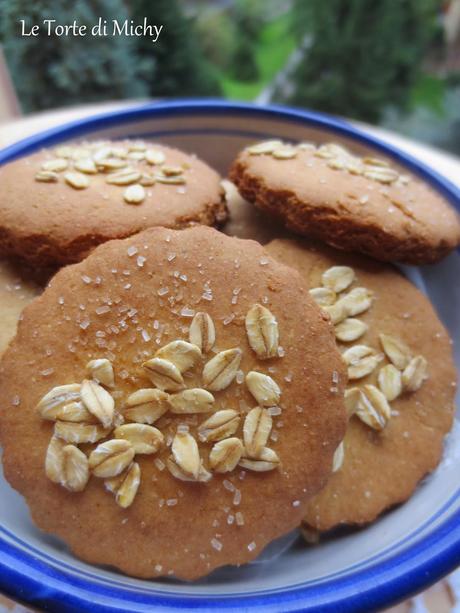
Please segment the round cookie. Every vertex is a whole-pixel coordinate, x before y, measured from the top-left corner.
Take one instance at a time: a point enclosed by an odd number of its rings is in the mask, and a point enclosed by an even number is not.
[[[336,455],[336,470],[323,490],[310,501],[303,525],[321,531],[327,531],[341,524],[360,525],[371,522],[386,509],[409,498],[420,480],[437,466],[442,456],[444,437],[452,426],[456,380],[450,339],[427,298],[394,268],[371,260],[298,241],[275,240],[267,246],[268,252],[279,261],[297,269],[310,287],[318,300],[328,303],[328,291],[323,288],[322,275],[332,267],[351,267],[355,274],[354,282],[339,293],[337,303],[349,292],[360,286],[368,291],[355,292],[355,314],[346,321],[336,324],[337,342],[342,355],[353,346],[367,346],[373,350],[366,355],[365,351],[345,355],[349,365],[350,380],[347,385],[346,402],[350,417],[343,445],[343,464],[340,449]],[[342,319],[341,309],[335,306],[326,308],[335,320]],[[329,288],[338,282],[330,272],[325,278]],[[420,357],[406,369],[409,356]],[[379,392],[383,389],[387,397],[387,407]],[[344,269],[341,279],[347,279]]]
[[[24,307],[38,295],[42,290],[42,285],[36,280],[32,280],[30,272],[25,270],[19,266],[7,261],[0,261],[0,354],[2,354],[15,334],[19,317]]]
[[[196,224],[214,225],[226,219],[226,208],[218,174],[195,156],[161,145],[138,141],[114,141],[71,144],[39,152],[12,162],[0,168],[0,255],[18,257],[38,267],[60,265],[79,261],[94,247],[110,239],[127,237],[149,227],[158,226],[181,228]]]
[[[296,527],[304,516],[308,499],[322,487],[330,474],[333,453],[345,433],[346,417],[343,401],[345,369],[336,349],[332,326],[304,289],[299,274],[273,260],[258,243],[231,238],[202,226],[179,231],[154,228],[127,239],[105,243],[81,263],[61,269],[41,296],[26,308],[15,338],[0,363],[0,391],[3,401],[0,416],[0,429],[5,477],[27,499],[34,522],[43,530],[58,535],[77,556],[89,562],[112,565],[128,574],[140,577],[171,575],[192,580],[226,564],[242,564],[256,557],[268,542]],[[135,456],[131,472],[118,479],[106,480],[132,460],[130,440],[138,451],[160,447],[156,454]],[[53,426],[58,437],[78,442],[94,472],[86,485],[87,461],[77,448],[64,450],[60,439],[52,438]],[[97,444],[81,444],[82,438],[101,436],[108,440],[117,435],[124,439],[92,453]],[[133,429],[128,420],[151,424],[158,432]],[[53,393],[36,405],[53,387],[78,384]],[[130,428],[119,431],[120,413]],[[83,491],[73,493],[52,480]],[[107,387],[85,382],[91,376]],[[182,387],[198,390],[181,396]],[[62,420],[84,420],[76,425]],[[115,399],[116,415],[110,397]]]
[[[247,148],[241,152],[232,165],[230,177],[244,198],[275,217],[296,233],[324,241],[340,249],[361,252],[383,261],[399,261],[414,264],[433,263],[443,258],[460,243],[460,219],[455,210],[426,184],[415,177],[403,174],[386,160],[357,157],[338,144],[325,144],[318,147],[307,143],[296,146],[283,144],[278,141],[269,141]]]
[[[222,184],[225,194],[225,198],[229,214],[227,220],[221,229],[225,234],[239,238],[256,240],[263,245],[274,239],[279,237],[283,232],[270,216],[255,207],[250,203],[242,198],[234,184],[227,180],[223,180]]]

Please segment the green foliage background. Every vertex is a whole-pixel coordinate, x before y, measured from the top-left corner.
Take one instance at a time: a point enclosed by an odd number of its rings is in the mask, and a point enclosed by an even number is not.
[[[441,3],[436,0],[296,0],[294,8],[295,16],[293,23],[298,37],[311,36],[311,44],[294,76],[295,90],[288,102],[333,113],[375,122],[379,120],[383,109],[387,103],[404,108],[409,99],[408,92],[420,76],[421,62],[436,34],[437,26],[436,18]]]
[[[85,102],[115,99],[163,96],[213,95],[220,94],[220,86],[212,68],[202,55],[193,30],[181,11],[178,0],[131,0],[129,13],[123,0],[78,0],[74,2],[58,2],[51,0],[0,0],[0,39],[24,113],[28,112]],[[43,19],[54,18],[57,23],[66,24],[75,20],[90,27],[97,23],[99,16],[110,21],[116,17],[119,22],[132,18],[141,22],[146,16],[150,23],[164,26],[158,43],[153,44],[148,37],[54,37],[20,37],[20,19],[26,19],[26,27],[42,23]]]
[[[441,118],[445,112],[450,76],[425,70],[427,57],[433,64],[442,56],[443,43],[439,21],[442,0],[235,0],[223,2],[207,0],[107,0],[0,0],[0,40],[24,111],[28,112],[74,104],[129,98],[204,96],[223,96],[233,99],[253,100],[268,91],[272,101],[297,105],[372,122],[385,122],[389,114],[400,117],[424,106]],[[147,37],[21,37],[19,20],[25,18],[28,27],[50,17],[63,24],[76,21],[92,26],[99,18],[123,22],[126,18],[141,24],[145,17],[149,23],[164,26],[156,44]],[[301,58],[294,69],[283,74],[295,54]],[[272,84],[280,71],[279,86],[273,91]],[[450,105],[455,105],[455,97],[450,96]]]
[[[132,39],[123,37],[105,38],[94,38],[88,36],[84,39],[71,37],[21,37],[19,20],[24,17],[27,28],[46,19],[54,18],[59,23],[69,23],[74,19],[90,26],[96,23],[99,16],[111,19],[115,10],[120,20],[129,18],[122,0],[104,0],[78,1],[74,3],[57,3],[50,0],[0,0],[0,37],[16,89],[25,112],[61,106],[82,101],[90,102],[109,98],[141,97],[148,93],[142,79],[145,71],[154,70],[154,61],[137,57]]]
[[[143,58],[153,55],[156,61],[155,70],[151,70],[146,77],[146,81],[149,95],[166,97],[199,95],[204,96],[218,95],[221,91],[216,72],[210,63],[205,61],[198,39],[190,21],[185,17],[179,2],[175,0],[135,0],[131,2],[133,20],[141,23],[145,16],[149,23],[162,24],[163,29],[158,41],[154,46],[148,37],[141,37],[137,39],[137,50]]]

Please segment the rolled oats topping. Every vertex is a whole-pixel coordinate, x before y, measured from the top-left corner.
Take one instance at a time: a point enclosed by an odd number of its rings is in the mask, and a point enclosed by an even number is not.
[[[108,158],[113,155],[116,156],[113,152],[113,148],[109,145],[105,146],[98,147],[92,156],[97,165],[99,166]]]
[[[360,388],[356,387],[352,387],[345,390],[344,399],[348,417],[350,418],[356,413],[361,396]]]
[[[337,296],[335,292],[331,289],[327,287],[317,287],[309,290],[309,294],[318,305],[322,307],[327,306],[331,306],[336,302]]]
[[[348,376],[349,380],[356,380],[361,379],[367,376],[373,372],[377,368],[383,357],[379,354],[365,357],[352,364],[348,368]]]
[[[393,169],[389,168],[385,168],[380,166],[373,166],[375,167],[370,167],[366,170],[364,170],[363,175],[367,178],[372,179],[381,183],[390,184],[398,180],[399,176],[399,173]]]
[[[89,361],[86,366],[88,376],[95,380],[97,382],[106,387],[113,388],[115,385],[114,377],[114,373],[112,363],[108,359],[104,358],[94,359]]]
[[[80,160],[90,158],[91,156],[91,150],[85,147],[80,147],[74,146],[76,147],[66,148],[71,150],[71,154],[67,156],[70,160],[74,162],[74,163]],[[64,149],[66,149],[65,146]]]
[[[190,343],[179,338],[161,346],[151,358],[142,363],[144,376],[148,377],[155,387],[137,389],[124,398],[123,392],[118,389],[112,362],[107,358],[93,358],[86,365],[86,378],[81,382],[54,387],[38,401],[37,410],[43,419],[54,421],[54,433],[46,452],[45,471],[49,479],[72,491],[82,491],[91,475],[104,480],[106,489],[115,494],[116,503],[124,509],[132,504],[140,484],[140,467],[134,460],[136,454],[157,454],[154,464],[161,470],[167,469],[172,477],[181,481],[207,483],[214,473],[230,473],[240,466],[256,472],[271,471],[280,464],[275,451],[266,447],[272,429],[273,419],[282,413],[278,404],[282,390],[269,375],[254,370],[246,374],[240,368],[243,352],[239,347],[219,351],[205,364],[201,376],[202,387],[186,386],[185,380],[195,382],[200,375],[202,353],[209,352],[215,345],[215,325],[208,314],[201,312],[195,314],[189,332]],[[246,331],[250,343],[258,359],[281,356],[278,340],[278,324],[272,313],[260,304],[254,304],[246,315]],[[246,413],[248,406],[240,399],[240,410],[220,408],[199,424],[197,416],[215,410],[216,399],[211,391],[218,392],[230,386],[235,379],[238,387],[246,380],[247,388],[260,405]],[[77,445],[95,443],[88,456]],[[115,407],[115,399],[121,399],[121,414]],[[235,504],[239,504],[241,493],[235,489]],[[209,445],[201,455],[200,445]],[[130,378],[130,384],[138,379],[137,375]],[[241,436],[236,434],[243,421]],[[163,457],[169,447],[172,455]],[[239,397],[242,388],[236,387]],[[120,373],[120,380],[128,378]]]
[[[74,155],[74,147],[72,146],[65,145],[57,147],[54,151],[55,155],[59,158],[65,158],[65,159],[69,158],[69,159],[73,157]]]
[[[155,356],[171,362],[183,373],[196,365],[201,357],[201,352],[197,345],[181,340],[175,340],[162,347],[156,352]]]
[[[338,340],[342,342],[352,342],[359,339],[366,333],[368,329],[368,325],[362,321],[358,319],[354,318],[346,318],[335,326],[335,335]]]
[[[410,350],[402,340],[381,332],[378,337],[384,354],[365,344],[356,344],[344,350],[342,356],[348,368],[349,385],[345,392],[344,399],[348,417],[355,415],[368,426],[377,431],[383,430],[391,417],[391,407],[389,403],[396,400],[404,393],[412,393],[418,390],[426,377],[427,363],[423,356],[412,357]],[[348,288],[356,281],[356,275],[352,268],[344,266],[333,266],[325,271],[322,276],[323,286],[310,289],[310,294],[323,311],[327,312],[333,324],[336,338],[339,343],[348,343],[356,341],[367,334],[370,325],[355,316],[363,315],[372,307],[373,294],[365,287]],[[386,172],[388,169],[385,161],[363,161],[371,173]],[[333,147],[326,146],[319,149],[317,154],[335,162],[340,150]],[[360,387],[354,386],[354,382],[363,379],[365,384]],[[375,380],[378,387],[370,382]],[[349,293],[343,294],[346,289]]]
[[[203,370],[203,382],[205,387],[211,391],[220,391],[228,387],[234,379],[239,368],[242,356],[242,351],[239,347],[222,351],[217,354],[206,363]]]
[[[54,420],[58,419],[60,411],[68,404],[79,401],[81,385],[76,383],[58,386],[53,388],[43,396],[37,405],[36,409],[43,419]]]
[[[128,149],[128,155],[132,152],[146,152],[147,148],[147,145],[143,142],[139,140],[140,141],[133,142],[129,144]]]
[[[256,407],[249,412],[246,417],[244,423],[243,432],[244,444],[247,456],[251,458],[257,458],[265,447],[272,428],[272,419],[267,410],[260,407]]]
[[[406,345],[400,340],[392,336],[385,334],[380,334],[379,337],[383,350],[388,358],[394,365],[394,366],[400,370],[404,370],[408,364],[411,358],[410,351]]]
[[[348,366],[348,376],[349,380],[355,380],[360,379],[368,375],[374,371],[383,358],[382,354],[375,354],[374,350],[367,346],[363,345],[355,345],[344,352],[342,356],[345,362]]]
[[[237,431],[241,419],[238,412],[232,409],[224,409],[215,413],[198,427],[198,435],[200,440],[204,442],[211,442],[218,441],[231,436]]]
[[[102,478],[109,478],[117,476],[125,470],[130,464],[134,457],[135,453],[134,447],[128,440],[118,439],[113,439],[99,444],[91,453],[89,457],[89,468],[94,476]]]
[[[346,350],[342,353],[342,357],[344,361],[347,365],[352,365],[358,363],[358,361],[370,355],[373,355],[375,352],[372,348],[366,345],[362,345],[358,344],[353,346]]]
[[[197,478],[192,477],[191,475],[185,472],[178,466],[173,457],[167,459],[166,465],[170,473],[177,479],[183,481],[189,482],[193,482],[206,483],[212,478],[212,474],[204,468],[203,464],[201,463]]]
[[[251,371],[246,376],[246,384],[249,390],[260,406],[267,407],[278,405],[281,397],[281,390],[277,383],[269,376],[259,372]]]
[[[97,168],[103,172],[111,172],[119,170],[125,168],[127,165],[127,161],[123,159],[116,157],[109,157],[105,158],[101,158],[97,160]]]
[[[146,424],[131,423],[129,424],[125,424],[115,428],[113,434],[116,439],[122,439],[130,442],[136,454],[154,454],[160,449],[164,442],[164,437],[161,431],[154,427]]]
[[[345,304],[343,301],[340,300],[331,305],[321,306],[322,310],[328,314],[333,325],[337,325],[338,324],[347,318],[349,314]]]
[[[72,422],[56,421],[54,429],[55,436],[69,443],[77,444],[88,443],[94,443],[109,435],[110,429],[106,428],[99,424],[75,423]]]
[[[360,390],[360,396],[355,415],[371,428],[379,431],[383,430],[387,423],[385,418],[370,401]]]
[[[58,147],[54,152],[55,157],[45,160],[35,175],[35,181],[46,183],[58,183],[60,179],[60,173],[63,173],[63,183],[76,190],[86,189],[90,187],[92,176],[96,179],[102,175],[106,184],[126,188],[123,193],[120,189],[120,197],[125,203],[133,205],[140,205],[151,195],[145,191],[144,186],[153,186],[157,183],[180,185],[187,183],[185,173],[191,167],[186,163],[181,165],[167,164],[166,154],[158,148],[148,148],[146,144],[142,144],[143,149],[138,148],[134,149],[129,145],[121,146],[114,143],[87,143]],[[155,175],[147,171],[155,169]]]
[[[124,472],[114,477],[105,480],[105,486],[107,490],[115,494],[116,503],[123,508],[128,508],[133,502],[139,488],[141,475],[141,471],[138,463],[132,462]]]
[[[378,375],[378,384],[380,389],[385,396],[387,400],[391,402],[400,396],[402,392],[402,380],[401,371],[396,368],[393,364],[388,364],[381,368]]]
[[[98,170],[96,165],[93,159],[89,158],[83,158],[77,159],[74,163],[74,168],[81,173],[86,174],[91,174],[89,175],[97,174]]]
[[[62,452],[67,443],[62,439],[54,435],[50,440],[47,450],[45,460],[45,473],[48,478],[55,483],[60,484],[62,472],[63,456]]]
[[[244,448],[241,440],[235,437],[231,437],[220,441],[214,444],[209,456],[209,461],[211,469],[219,473],[224,473],[233,471],[238,464],[242,456]]]
[[[47,477],[52,481],[64,487],[70,491],[82,491],[85,487],[89,478],[88,461],[86,455],[73,445],[70,445],[60,438],[53,436],[50,441],[47,450],[45,462],[45,472]]]
[[[73,188],[79,190],[88,188],[90,184],[90,180],[85,174],[78,172],[68,172],[64,175],[64,179],[67,184]]]
[[[54,419],[55,421],[59,421],[90,424],[99,422],[94,415],[91,414],[81,401],[76,402],[71,402],[60,407]],[[43,417],[47,420],[49,418]]]
[[[326,143],[319,145],[312,143],[289,144],[278,140],[270,140],[257,143],[245,149],[251,155],[270,155],[276,160],[291,159],[297,156],[298,152],[305,151],[312,152],[315,157],[324,159],[329,168],[339,171],[347,172],[353,175],[361,175],[366,178],[381,184],[386,185],[398,182],[403,182],[403,176],[395,169],[390,167],[389,161],[366,156],[362,157],[355,155],[343,146],[336,143]]]
[[[164,175],[168,177],[172,177],[180,175],[183,173],[183,168],[180,166],[167,165],[163,165],[161,169],[161,171]]]
[[[169,176],[165,174],[161,173],[157,173],[154,175],[156,182],[163,184],[177,185],[181,185],[186,183],[185,177],[182,175]]]
[[[141,180],[142,176],[141,172],[130,167],[126,167],[118,172],[109,174],[106,179],[106,183],[114,185],[125,186],[131,185],[137,183]]]
[[[287,159],[291,159],[297,157],[297,150],[295,147],[284,145],[276,148],[272,152],[272,156],[276,159],[281,159],[279,160]]]
[[[197,346],[202,353],[208,353],[214,346],[216,338],[215,326],[213,321],[209,314],[202,312],[197,312],[192,321],[189,332],[189,338],[190,342]]]
[[[267,140],[269,141],[264,141],[251,146],[247,148],[248,153],[252,155],[256,155],[269,154],[271,153],[283,145],[282,141],[278,140]]]
[[[169,399],[169,395],[165,392],[161,390],[152,388],[140,389],[130,395],[126,401],[126,406],[123,412],[124,418],[129,421],[148,424],[150,425],[154,423],[168,411],[170,407]]]
[[[355,276],[354,270],[352,268],[345,266],[333,266],[324,272],[322,276],[322,282],[324,287],[329,289],[336,293],[340,293],[349,287],[353,283]]]
[[[279,458],[275,451],[272,449],[265,447],[260,453],[256,459],[246,457],[242,457],[239,463],[239,467],[256,472],[265,472],[273,470],[279,466],[280,462]]]
[[[315,153],[315,156],[326,159],[340,158],[341,157],[346,158],[349,152],[342,146],[336,143],[326,143],[320,145]]]
[[[152,165],[159,165],[163,164],[166,160],[166,158],[163,152],[159,150],[152,149],[148,149],[145,154],[145,158],[148,163]]]
[[[198,477],[201,465],[201,460],[197,443],[193,436],[188,433],[177,433],[173,440],[171,449],[175,462],[184,473],[196,480]]]
[[[336,472],[339,471],[343,464],[344,460],[344,445],[343,440],[338,446],[335,451],[333,457],[333,461],[332,472]]]
[[[279,339],[278,324],[276,319],[269,309],[259,304],[255,304],[248,310],[245,320],[247,334],[250,346],[260,359],[266,359],[278,356],[278,343]]]
[[[157,357],[155,357],[143,363],[143,367],[153,384],[161,390],[170,392],[182,390],[185,386],[182,375],[178,367],[173,363],[167,360]]]
[[[149,173],[142,173],[142,174],[139,180],[140,185],[144,186],[145,187],[152,186],[154,185],[156,181],[155,176]]]
[[[103,387],[96,382],[91,380],[84,380],[81,385],[81,399],[85,407],[100,421],[104,428],[109,428],[113,423],[115,412],[115,406],[113,398]]]
[[[48,183],[57,183],[59,180],[59,176],[57,172],[53,171],[45,170],[40,170],[42,171],[38,171],[35,175],[35,179],[37,182]]]
[[[177,414],[186,414],[205,413],[209,412],[213,409],[214,397],[211,393],[206,390],[199,388],[193,388],[191,389],[187,389],[181,392],[174,394],[169,397],[169,403],[171,408],[171,412]]]
[[[368,310],[371,306],[373,298],[372,294],[368,289],[361,287],[355,287],[348,293],[341,298],[340,301],[345,307],[348,316],[355,316],[363,313]]]
[[[62,452],[62,461],[60,485],[73,492],[80,492],[85,488],[89,478],[89,472],[88,459],[84,453],[74,445],[68,444],[63,447]]]
[[[402,382],[404,390],[410,392],[415,392],[422,386],[423,382],[427,377],[427,360],[422,356],[418,355],[411,359],[405,368],[402,374]]]
[[[364,157],[362,160],[363,164],[364,164],[371,167],[378,167],[382,168],[385,167],[389,167],[389,162],[380,158],[372,157]]]
[[[49,171],[58,173],[63,171],[68,168],[68,161],[64,158],[56,158],[54,159],[48,160],[42,163],[41,168],[45,171]]]
[[[384,394],[375,386],[371,384],[367,384],[363,386],[363,393],[376,409],[384,418],[387,422],[391,416],[391,408]]]
[[[123,195],[124,200],[129,204],[141,204],[145,200],[146,194],[145,190],[143,186],[137,183],[129,185],[126,189]]]

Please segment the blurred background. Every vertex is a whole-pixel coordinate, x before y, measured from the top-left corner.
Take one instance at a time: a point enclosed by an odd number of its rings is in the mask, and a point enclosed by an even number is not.
[[[187,97],[223,97],[227,99],[296,105],[372,123],[460,154],[460,0],[77,0],[73,2],[41,0],[0,0],[0,119],[66,106],[124,99]],[[93,26],[99,17],[142,22],[145,16],[150,24],[164,25],[158,42],[154,45],[148,37],[71,38],[21,37],[19,19],[25,19],[27,25],[38,23],[51,16],[61,23],[71,23],[74,19]]]

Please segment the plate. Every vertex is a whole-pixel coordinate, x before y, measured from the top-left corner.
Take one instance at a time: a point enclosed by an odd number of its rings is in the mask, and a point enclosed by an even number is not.
[[[259,561],[239,569],[225,568],[198,582],[188,583],[173,580],[147,581],[126,577],[109,568],[91,566],[74,558],[61,542],[37,530],[32,524],[25,501],[1,478],[0,486],[0,589],[14,598],[51,611],[110,613],[125,611],[200,611],[329,612],[368,611],[387,606],[426,587],[460,564],[460,427],[456,425],[447,440],[444,460],[435,473],[427,477],[407,503],[386,514],[370,527],[330,540],[317,547],[306,548],[293,534],[268,547]],[[146,105],[77,121],[33,136],[0,151],[0,164],[45,147],[72,139],[149,138],[196,153],[223,174],[238,151],[250,142],[274,137],[294,141],[339,142],[362,155],[382,154],[392,158],[395,164],[420,176],[460,210],[460,190],[446,179],[404,152],[343,121],[315,113],[275,107],[261,107],[217,101],[190,100]],[[456,363],[460,365],[460,255],[457,251],[436,266],[405,269],[406,273],[429,296],[456,343]]]

